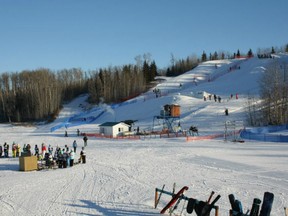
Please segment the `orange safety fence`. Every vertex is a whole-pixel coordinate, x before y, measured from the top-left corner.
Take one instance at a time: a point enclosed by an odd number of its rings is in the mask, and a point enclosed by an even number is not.
[[[202,140],[211,139],[219,138],[223,137],[224,138],[230,136],[234,136],[240,134],[241,130],[237,130],[237,131],[230,132],[225,134],[224,133],[220,134],[216,134],[203,136],[188,136],[186,137],[186,141]]]
[[[186,141],[202,140],[210,139],[221,138],[219,137],[224,137],[224,134],[213,134],[215,135],[200,136],[188,136],[186,137]]]
[[[107,135],[95,133],[86,133],[85,132],[86,136],[93,137],[101,138],[116,139],[140,139],[140,136],[136,135],[122,136],[113,137],[112,135]]]

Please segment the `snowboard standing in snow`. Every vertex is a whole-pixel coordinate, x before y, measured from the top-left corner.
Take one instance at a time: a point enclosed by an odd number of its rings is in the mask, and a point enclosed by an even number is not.
[[[269,192],[265,192],[264,195],[263,201],[261,209],[259,216],[270,216],[271,211],[274,198],[274,194]]]
[[[228,197],[231,205],[232,213],[233,216],[236,215],[242,215],[243,213],[242,203],[238,200],[235,200],[235,198],[233,194],[229,194]]]
[[[192,214],[195,206],[196,200],[192,198],[190,198],[189,197],[187,206],[186,210],[188,214]]]
[[[250,213],[250,216],[258,216],[259,214],[259,212],[261,200],[257,198],[254,198],[252,206]]]

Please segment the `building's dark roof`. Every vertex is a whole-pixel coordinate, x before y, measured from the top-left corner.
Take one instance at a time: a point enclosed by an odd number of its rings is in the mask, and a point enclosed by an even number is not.
[[[113,126],[118,124],[121,122],[106,122],[100,125],[101,126]]]
[[[128,124],[121,122],[106,122],[100,125],[101,126],[112,127],[120,123],[124,124],[128,126],[130,126]]]

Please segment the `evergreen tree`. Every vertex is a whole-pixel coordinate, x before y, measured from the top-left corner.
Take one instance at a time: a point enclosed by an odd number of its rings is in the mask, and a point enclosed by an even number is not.
[[[169,76],[167,77],[173,76],[171,69],[168,67],[166,72],[166,76]]]
[[[202,62],[208,61],[207,60],[207,56],[205,52],[206,51],[203,51],[202,58],[201,57]]]
[[[275,50],[274,47],[272,47],[271,52],[271,54],[275,54]]]
[[[288,45],[287,43],[285,50],[285,52],[288,52]]]
[[[236,57],[239,58],[240,58],[241,55],[239,49],[237,51]]]
[[[151,65],[150,63],[150,68],[151,80],[149,81],[153,81],[154,79],[157,75],[157,67],[155,61],[152,61]]]
[[[221,54],[221,58],[222,60],[225,59],[225,55],[223,51]]]
[[[151,78],[148,76],[150,76],[149,72],[150,70],[149,65],[145,59],[143,65],[142,69],[144,77],[146,84],[148,84]]]
[[[249,58],[253,57],[253,53],[251,49],[250,48],[247,54],[247,55]]]
[[[215,50],[213,57],[213,60],[218,60],[218,54]]]

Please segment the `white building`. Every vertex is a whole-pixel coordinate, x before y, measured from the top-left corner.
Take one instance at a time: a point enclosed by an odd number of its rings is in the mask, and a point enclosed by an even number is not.
[[[100,133],[105,135],[106,136],[110,136],[114,137],[121,136],[125,135],[125,133],[129,132],[130,127],[131,126],[122,122],[105,122],[99,126],[100,128]]]

